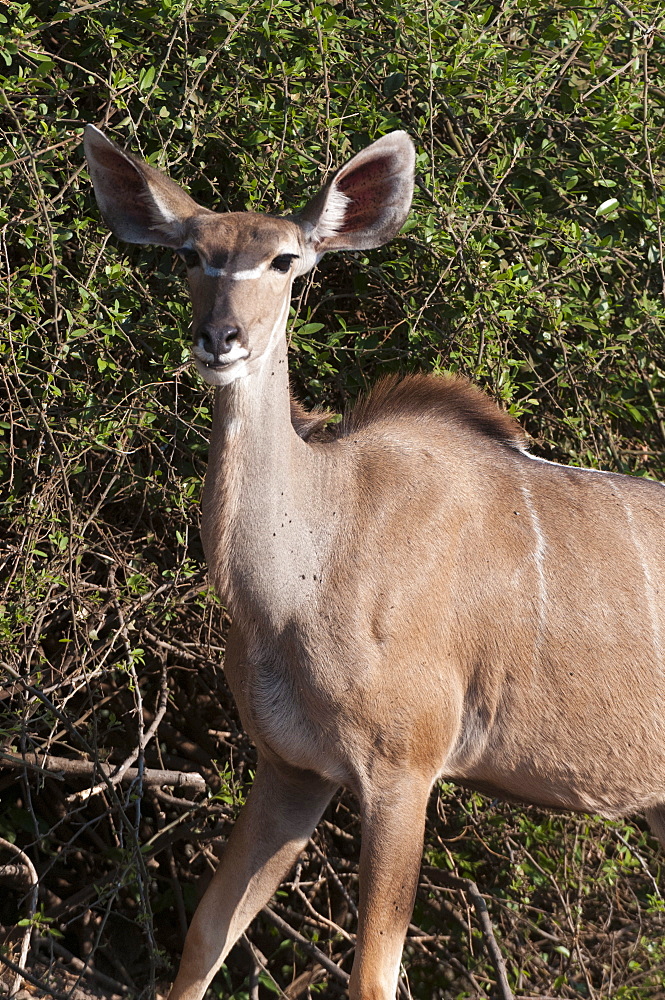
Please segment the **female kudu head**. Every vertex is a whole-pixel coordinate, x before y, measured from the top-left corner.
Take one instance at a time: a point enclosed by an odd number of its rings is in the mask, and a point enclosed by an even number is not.
[[[280,218],[250,213],[216,213],[198,205],[182,188],[159,171],[114,145],[95,126],[87,125],[84,137],[85,149],[99,207],[115,235],[128,242],[171,246],[185,261],[193,306],[193,354],[198,372],[212,386],[224,386],[259,369],[286,327],[293,279],[309,271],[327,251],[369,249],[385,243],[399,231],[409,211],[413,190],[414,148],[403,131],[386,135],[353,157],[296,217]]]

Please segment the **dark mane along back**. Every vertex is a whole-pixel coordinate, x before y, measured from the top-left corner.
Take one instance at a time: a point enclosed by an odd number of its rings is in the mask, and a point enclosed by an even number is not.
[[[501,442],[515,449],[524,449],[525,435],[514,418],[498,408],[495,402],[479,389],[461,377],[412,374],[403,377],[389,376],[381,380],[346,416],[342,424],[340,436],[345,436],[374,424],[390,422],[429,420],[456,425]]]

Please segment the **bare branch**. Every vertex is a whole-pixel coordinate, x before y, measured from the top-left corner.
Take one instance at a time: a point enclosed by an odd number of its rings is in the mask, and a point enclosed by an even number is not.
[[[318,962],[331,975],[344,986],[348,986],[350,977],[315,945],[293,928],[281,917],[267,906],[262,908],[261,914],[277,927],[279,931],[298,944],[304,951]]]
[[[470,898],[475,908],[478,920],[486,947],[497,977],[497,988],[499,997],[503,1000],[514,1000],[514,995],[508,982],[505,963],[496,939],[485,901],[476,884],[472,880],[458,877],[430,866],[423,868],[424,873],[433,884],[446,888],[461,890]]]
[[[29,949],[32,927],[31,922],[36,910],[38,886],[38,875],[30,858],[23,850],[3,838],[0,838],[0,847],[10,851],[19,857],[30,878],[30,882],[32,889],[28,902],[28,922],[23,935],[20,953],[19,966],[24,967]],[[22,974],[17,972],[14,982],[10,988],[9,993],[10,998],[16,995],[22,986]]]
[[[139,769],[128,767],[118,776],[118,766],[100,762],[77,760],[52,756],[40,758],[35,753],[26,753],[24,757],[0,751],[0,759],[5,767],[18,769],[25,768],[38,772],[45,777],[65,782],[68,778],[91,778],[102,773],[115,783],[133,781],[138,777]],[[144,784],[154,786],[171,786],[177,788],[193,788],[202,791],[206,789],[205,779],[197,772],[188,772],[145,768],[142,774]],[[98,787],[103,791],[104,785]]]
[[[51,938],[36,936],[34,944],[40,951],[55,954],[74,969],[76,973],[98,982],[100,986],[113,990],[114,994],[125,995],[129,992],[128,987],[94,968],[74,955],[58,942]]]
[[[0,954],[0,962],[28,982],[56,1000],[71,1000],[70,996],[55,989],[30,973],[20,965],[16,964],[1,953]]]

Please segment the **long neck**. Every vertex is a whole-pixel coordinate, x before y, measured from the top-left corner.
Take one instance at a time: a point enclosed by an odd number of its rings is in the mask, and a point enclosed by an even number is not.
[[[321,545],[312,522],[314,512],[320,508],[316,455],[312,448],[299,438],[291,424],[285,338],[280,338],[263,365],[251,374],[217,390],[208,468],[203,495],[202,537],[213,583],[235,620],[249,624],[268,621],[275,628],[283,627],[293,610],[306,599],[320,576]]]

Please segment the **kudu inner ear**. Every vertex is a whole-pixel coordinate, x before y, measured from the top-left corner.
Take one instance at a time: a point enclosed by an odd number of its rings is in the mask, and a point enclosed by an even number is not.
[[[306,207],[296,220],[305,225],[307,239],[319,255],[332,250],[355,249],[369,249],[383,244],[396,235],[406,219],[411,203],[414,184],[415,151],[412,142],[404,132],[394,132],[378,140],[352,158],[335,176],[332,180]]]
[[[177,247],[182,245],[184,220],[206,211],[198,206],[182,188],[159,171],[118,147],[94,126],[87,125],[84,132],[84,147],[97,201],[104,219],[117,237],[129,242]]]

